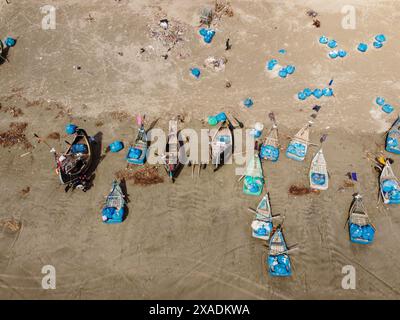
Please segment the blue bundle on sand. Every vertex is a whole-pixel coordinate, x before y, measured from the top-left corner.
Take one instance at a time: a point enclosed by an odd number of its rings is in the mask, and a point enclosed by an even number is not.
[[[207,29],[203,28],[199,30],[199,34],[203,37],[204,42],[208,43],[212,43],[211,42],[215,34],[215,31],[212,29]]]
[[[357,48],[360,52],[366,52],[368,48],[368,45],[364,43],[360,43]]]
[[[190,71],[193,76],[198,79],[201,73],[200,69],[198,68],[191,68]]]
[[[249,108],[254,104],[251,98],[246,98],[243,102],[244,106],[247,106],[245,107]]]
[[[273,69],[278,62],[276,59],[272,59],[268,61],[267,65],[267,69],[271,71],[272,69],[273,71]]]
[[[124,147],[123,143],[120,141],[115,141],[109,145],[110,151],[110,152],[115,153],[121,151]]]
[[[389,131],[386,138],[386,151],[396,154],[400,154],[400,116],[393,125],[391,129]]]

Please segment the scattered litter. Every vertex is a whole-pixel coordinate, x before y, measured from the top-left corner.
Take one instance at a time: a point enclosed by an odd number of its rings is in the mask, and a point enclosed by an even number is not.
[[[313,26],[317,27],[315,28],[320,28],[321,24],[321,22],[317,19],[313,19]]]
[[[21,229],[22,225],[22,223],[14,218],[8,218],[0,220],[0,227],[7,231],[11,233],[15,233],[19,231]]]
[[[225,84],[225,86],[226,88],[230,88],[232,84],[231,83],[230,81],[226,81]]]
[[[212,8],[208,7],[204,7],[206,8],[202,8],[200,12],[200,25],[207,25],[209,28],[211,24],[213,19],[213,12]]]
[[[314,18],[318,16],[318,13],[315,11],[311,9],[307,11],[306,14],[311,17]]]
[[[228,61],[226,57],[222,57],[218,58],[213,56],[211,56],[207,58],[204,63],[205,67],[211,68],[212,69],[217,72],[222,71],[225,69],[225,66],[227,62]]]
[[[9,107],[5,109],[4,112],[8,112],[10,114],[15,118],[16,118],[23,115],[24,114],[22,110],[22,109],[14,107]]]
[[[292,195],[304,195],[312,193],[316,193],[318,194],[320,193],[319,190],[308,188],[310,187],[292,185],[289,189],[289,194]]]
[[[231,43],[230,45],[230,41],[229,37],[226,41],[225,46],[226,44],[226,49],[225,50],[227,51],[231,49],[232,47]]]
[[[161,19],[160,22],[160,27],[161,27],[165,30],[167,30],[168,29],[169,23],[167,19]]]
[[[24,133],[28,125],[27,123],[16,123],[14,122],[9,125],[9,130],[0,134],[0,146],[5,147],[11,147],[18,144],[23,144],[24,148],[27,149],[33,148],[31,144],[26,137],[25,133]]]
[[[30,191],[30,187],[28,186],[24,188],[20,191],[21,195],[23,195],[23,196],[28,194]]]
[[[321,106],[317,105],[316,105],[311,109],[317,112],[319,112],[319,111],[321,108]]]

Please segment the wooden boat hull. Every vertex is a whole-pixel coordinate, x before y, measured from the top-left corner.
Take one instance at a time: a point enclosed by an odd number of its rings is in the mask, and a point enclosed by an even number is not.
[[[119,183],[116,181],[114,181],[110,192],[106,199],[106,201],[102,211],[102,219],[104,223],[109,224],[114,224],[123,222],[125,211],[125,202],[124,195],[121,188]]]
[[[312,161],[311,163],[311,167],[309,172],[309,176],[310,186],[312,189],[321,190],[327,190],[328,188],[329,182],[329,178],[326,166],[326,162],[322,152],[322,150],[320,150],[315,156]]]
[[[244,178],[243,193],[247,195],[257,196],[261,195],[265,181],[264,180],[261,164],[260,158],[256,154],[249,162]]]
[[[400,117],[399,117],[387,134],[385,147],[386,151],[396,154],[400,154]]]
[[[380,191],[384,204],[400,204],[400,182],[394,174],[392,169],[388,161],[383,169],[380,178]]]
[[[367,214],[365,210],[363,205],[361,196],[356,195],[353,200],[352,204],[349,211],[349,235],[351,243],[362,244],[370,244],[374,242],[375,229],[370,222]]]
[[[228,161],[232,154],[233,139],[232,132],[226,124],[219,128],[217,132],[213,138],[210,144],[211,162],[216,170],[218,168]]]
[[[143,124],[139,129],[139,131],[135,141],[134,145],[129,147],[126,159],[128,163],[138,165],[142,165],[145,163],[147,154],[148,145],[146,133]]]
[[[62,184],[72,184],[86,174],[90,167],[92,163],[93,159],[93,147],[89,137],[84,129],[77,129],[76,136],[70,147],[68,149],[62,156],[67,157],[79,157],[79,153],[73,153],[74,145],[85,145],[87,149],[87,154],[82,155],[82,159],[77,159],[77,165],[67,172],[64,168],[63,163],[57,162],[57,173]]]
[[[264,240],[269,240],[273,225],[272,222],[271,210],[269,200],[268,194],[266,194],[261,200],[257,207],[256,211],[256,215],[251,225],[252,231],[252,237]]]
[[[291,261],[289,256],[286,252],[288,250],[282,233],[280,229],[279,229],[271,236],[269,244],[269,254],[267,259],[268,271],[269,275],[275,277],[288,277],[292,275]]]

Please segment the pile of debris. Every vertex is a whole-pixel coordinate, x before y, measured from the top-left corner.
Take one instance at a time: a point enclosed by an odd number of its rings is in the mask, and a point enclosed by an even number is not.
[[[7,232],[11,233],[15,233],[19,231],[21,229],[22,225],[22,223],[14,218],[8,218],[0,220],[0,228],[1,228]]]
[[[316,11],[312,10],[308,10],[306,13],[307,15],[313,19],[313,26],[318,27],[316,28],[320,28],[321,24],[319,20],[316,18],[318,15],[318,13]]]
[[[15,117],[15,118],[23,115],[23,113],[21,109],[16,107],[7,107],[4,111],[5,113],[9,113],[11,116]]]
[[[219,57],[219,58],[212,56],[210,56],[205,60],[204,67],[206,67],[210,68],[215,71],[220,72],[218,71],[223,71],[227,62],[228,61],[226,57]]]
[[[211,24],[216,25],[221,19],[224,16],[232,17],[234,15],[232,7],[229,1],[225,0],[215,0],[214,7],[214,8],[209,7],[205,7],[201,9],[200,14],[200,26],[205,25],[210,28]]]
[[[187,31],[187,26],[184,24],[174,19],[167,19],[166,14],[160,11],[152,15],[152,24],[148,25],[150,37],[160,42],[165,49],[166,47],[168,52],[175,48],[179,43],[183,43],[185,40],[185,35]]]
[[[126,181],[133,180],[134,184],[143,185],[151,185],[165,182],[164,180],[159,174],[157,167],[153,166],[148,166],[135,171],[128,169],[124,169],[119,171],[114,174],[119,180],[125,179]]]
[[[291,185],[289,189],[289,194],[292,195],[296,195],[296,196],[309,194],[312,193],[319,193],[319,190],[312,189],[308,187],[302,186]]]
[[[0,133],[0,146],[5,147],[11,147],[15,145],[22,144],[26,150],[27,149],[33,148],[31,144],[24,133],[28,125],[29,124],[22,122],[18,123],[12,122],[9,127],[9,130],[2,133]]]

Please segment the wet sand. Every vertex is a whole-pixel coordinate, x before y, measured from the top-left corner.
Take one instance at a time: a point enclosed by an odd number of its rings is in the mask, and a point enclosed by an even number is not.
[[[145,1],[104,2],[100,1],[57,3],[57,30],[40,30],[40,1],[1,4],[0,23],[3,33],[21,37],[8,56],[10,63],[1,64],[0,103],[0,132],[6,131],[11,122],[28,122],[26,135],[34,147],[29,155],[22,145],[0,149],[1,219],[13,216],[22,221],[22,230],[16,234],[0,233],[0,298],[95,299],[323,299],[399,299],[400,279],[397,275],[397,243],[400,226],[399,209],[378,204],[377,174],[366,156],[368,152],[377,153],[384,149],[384,133],[398,114],[397,104],[399,43],[396,38],[398,4],[393,1],[335,1],[335,5],[316,1],[295,2],[257,1],[233,3],[234,17],[225,17],[218,23],[216,35],[211,45],[205,46],[197,34],[197,14],[202,5],[201,1],[160,1],[150,7]],[[316,143],[323,133],[329,134],[324,149],[331,180],[329,191],[297,197],[287,195],[290,184],[308,184],[309,163],[317,149],[312,146],[303,164],[288,159],[282,154],[278,163],[264,162],[263,168],[274,214],[285,215],[284,232],[288,245],[298,243],[301,249],[292,254],[293,276],[287,279],[273,279],[267,275],[265,266],[266,248],[263,242],[252,238],[250,230],[252,215],[246,208],[256,206],[260,198],[244,196],[234,165],[226,165],[214,174],[210,167],[191,179],[191,168],[184,168],[174,184],[168,182],[164,171],[160,168],[165,183],[144,187],[128,182],[129,210],[126,220],[120,225],[101,224],[100,211],[116,171],[126,167],[125,151],[107,155],[97,168],[93,187],[86,193],[79,191],[65,193],[54,171],[53,159],[47,146],[33,139],[33,132],[44,137],[53,132],[61,133],[60,140],[45,140],[59,151],[66,147],[65,123],[74,122],[102,140],[102,148],[118,138],[127,145],[135,137],[134,114],[146,113],[149,123],[160,117],[156,127],[166,130],[169,119],[179,114],[186,119],[178,126],[200,130],[203,117],[222,111],[231,111],[249,128],[260,119],[269,129],[268,112],[275,111],[279,126],[282,146],[310,119],[314,103],[322,106],[312,127],[311,140]],[[352,195],[357,190],[363,194],[367,210],[377,230],[374,244],[366,247],[351,244],[345,226]],[[186,27],[185,41],[170,51],[167,61],[160,56],[167,50],[149,36],[148,26],[160,6],[170,19],[178,19]],[[335,98],[299,102],[295,96],[303,87],[325,87],[332,77],[334,81]],[[217,73],[202,68],[202,77],[196,81],[189,74],[189,67],[200,66],[209,55],[225,55],[228,60],[225,71]],[[286,79],[274,78],[264,71],[266,61],[273,57],[296,66],[296,72]],[[327,56],[328,50],[317,42],[322,34],[336,40],[350,54],[345,59],[332,61]],[[359,42],[369,42],[377,33],[384,33],[389,39],[382,49],[361,54],[354,49]],[[353,4],[357,11],[357,29],[345,30],[340,26],[342,4]],[[57,290],[43,290],[41,268],[46,264],[55,265],[57,273]],[[343,290],[341,284],[344,265],[353,265],[357,272],[357,290]],[[391,116],[379,111],[373,102],[377,95],[383,96],[397,108]],[[348,171],[356,171],[360,179],[359,187],[342,188]],[[314,28],[305,13],[310,7],[320,13],[321,29]],[[250,110],[241,106],[239,101],[249,96],[256,102]],[[19,107],[24,114],[14,118],[7,107]],[[400,175],[399,157],[392,155],[395,174]],[[225,53],[225,40],[229,37],[234,47]],[[287,50],[286,56],[277,54],[282,47]],[[225,88],[226,79],[232,82],[232,88]],[[146,56],[139,53],[141,47],[146,48]],[[90,12],[95,21],[85,20]],[[27,194],[20,192],[27,187],[31,188]]]

